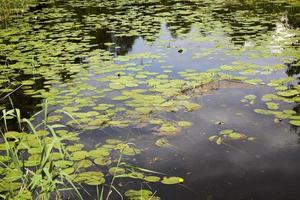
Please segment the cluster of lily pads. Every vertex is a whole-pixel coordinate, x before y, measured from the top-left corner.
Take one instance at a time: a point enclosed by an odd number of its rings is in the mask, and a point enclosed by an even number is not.
[[[274,121],[279,122],[285,119],[289,119],[289,121],[292,125],[299,126],[299,117],[298,113],[294,110],[290,108],[288,109],[286,104],[290,104],[295,106],[299,101],[300,90],[297,81],[297,77],[279,77],[281,78],[269,79],[267,78],[263,80],[261,79],[251,79],[245,80],[245,82],[253,84],[265,85],[267,87],[273,88],[274,93],[267,93],[262,96],[261,99],[265,104],[266,108],[256,108],[253,110],[257,113],[267,115],[271,115],[275,116]],[[245,74],[245,71],[249,72],[250,70],[253,71],[253,74],[259,73],[263,75],[267,75],[283,70],[286,66],[278,64],[266,66],[261,66],[252,64],[242,63],[237,63],[236,65],[230,66],[221,66],[221,69],[232,72],[237,72],[241,74]],[[240,101],[249,105],[254,105],[257,100],[257,96],[253,94],[248,94]]]
[[[1,139],[0,149],[2,153],[0,157],[0,162],[5,164],[8,168],[0,167],[1,184],[0,193],[20,189],[25,171],[18,171],[11,157],[4,155],[8,144],[21,154],[23,169],[34,171],[40,179],[43,173],[38,169],[43,151],[43,146],[40,142],[52,147],[46,167],[52,166],[55,172],[68,175],[72,181],[78,184],[99,185],[108,184],[112,177],[123,178],[131,178],[147,182],[160,182],[164,184],[173,184],[182,183],[183,179],[179,177],[164,177],[125,165],[118,165],[118,156],[127,157],[142,153],[142,149],[132,146],[121,140],[109,138],[93,149],[89,149],[80,143],[80,132],[111,127],[127,127],[142,128],[147,127],[163,136],[154,143],[159,147],[172,147],[165,135],[172,136],[193,123],[177,118],[177,113],[194,111],[203,107],[192,96],[210,93],[226,80],[251,86],[271,88],[273,92],[265,94],[260,98],[266,103],[264,108],[255,107],[259,96],[255,94],[246,95],[241,101],[252,106],[257,113],[274,116],[277,123],[287,118],[292,125],[300,126],[300,118],[297,112],[289,107],[299,104],[300,88],[295,77],[282,77],[282,73],[288,67],[283,63],[291,63],[290,67],[296,70],[299,66],[299,29],[293,29],[283,23],[278,23],[278,16],[285,14],[284,9],[293,10],[288,7],[278,7],[279,13],[270,13],[265,11],[263,1],[244,1],[245,7],[259,6],[263,9],[235,9],[234,1],[218,0],[214,2],[207,0],[177,1],[138,0],[116,1],[101,0],[91,1],[68,0],[58,4],[54,3],[10,21],[9,26],[5,29],[0,29],[0,110],[7,108],[24,96],[41,107],[43,99],[47,99],[50,106],[50,113],[46,121],[51,124],[64,123],[81,131],[75,132],[57,129],[55,137],[45,130],[38,131],[34,134],[26,132],[6,132],[4,136],[8,143]],[[254,138],[230,129],[209,137],[210,141],[220,145],[235,140],[254,140]],[[168,63],[170,52],[199,63],[197,69],[180,68]],[[129,190],[124,195],[129,199],[160,199],[150,190]],[[222,64],[212,64],[212,69],[202,70],[202,59],[218,59],[222,57],[233,59],[232,63]],[[134,42],[140,38],[149,43],[150,52],[146,50],[131,52]],[[183,40],[192,46],[183,48],[177,46]],[[286,3],[299,8],[299,1],[293,0]],[[66,118],[57,109],[63,109],[72,119]],[[257,59],[265,60],[264,64],[257,65]],[[276,63],[268,64],[268,59],[276,59]],[[171,33],[172,38],[160,37]],[[270,4],[276,6],[277,0]],[[272,79],[279,73],[279,77]]]
[[[233,140],[249,140],[251,141],[255,139],[256,138],[250,137],[242,133],[239,133],[231,129],[226,129],[221,131],[220,130],[219,134],[211,136],[209,138],[210,141],[214,142],[219,145],[227,142]]]
[[[0,146],[1,153],[0,160],[1,164],[0,169],[1,182],[0,180],[0,190],[1,194],[6,195],[18,194],[24,186],[28,191],[36,185],[39,189],[38,190],[41,194],[45,192],[43,189],[49,179],[42,174],[46,173],[48,168],[53,169],[49,172],[54,176],[66,176],[67,178],[60,181],[59,184],[67,184],[71,182],[75,184],[99,185],[108,184],[111,178],[127,178],[138,179],[147,182],[160,182],[164,184],[175,184],[182,183],[183,179],[179,177],[171,177],[163,176],[159,173],[153,172],[140,168],[127,165],[124,157],[122,163],[118,162],[120,157],[133,156],[141,153],[141,150],[117,139],[108,139],[102,144],[97,145],[95,149],[87,150],[83,144],[79,143],[79,138],[78,133],[73,132],[69,132],[65,130],[57,130],[55,137],[51,136],[50,131],[42,130],[30,133],[10,131],[5,133]],[[26,185],[25,180],[29,180],[36,181]],[[18,153],[14,154],[8,153],[9,149]],[[124,195],[130,197],[130,190]],[[46,150],[48,154],[46,160],[44,156]],[[18,155],[18,161],[14,160],[16,155]],[[57,187],[59,189],[64,185],[61,185]],[[17,168],[20,164],[21,168]]]
[[[269,93],[262,95],[261,99],[265,104],[266,108],[255,108],[254,111],[259,114],[268,115],[274,116],[274,122],[278,123],[285,119],[289,120],[289,123],[295,126],[300,126],[299,114],[294,110],[290,108],[286,108],[288,104],[294,105],[299,102],[299,98],[300,92],[298,85],[293,85],[295,78],[290,77],[286,78],[273,79],[267,84],[268,86],[274,88],[274,93]],[[246,95],[242,101],[247,103],[254,104],[256,99],[256,95]]]
[[[98,38],[89,33],[100,28],[93,24],[101,25],[101,29],[108,28],[115,38],[141,36],[152,41],[160,28],[160,24],[166,22],[170,30],[176,30],[177,34],[187,36],[186,28],[179,29],[177,25],[172,25],[175,21],[166,8],[175,8],[174,12],[181,16],[186,23],[193,23],[195,29],[202,29],[206,23],[216,22],[212,10],[216,10],[225,5],[219,4],[213,4],[214,9],[200,7],[194,12],[199,2],[184,4],[179,1],[174,5],[159,5],[155,2],[149,2],[150,9],[146,9],[142,15],[138,10],[145,9],[145,2],[139,3],[135,1],[122,2],[117,6],[112,2],[107,1],[82,3],[70,0],[66,5],[83,10],[92,7],[106,10],[105,14],[85,14],[83,18],[84,24],[72,20],[76,13],[68,10],[63,7],[38,10],[12,22],[10,27],[0,31],[4,37],[1,41],[2,55],[4,55],[3,66],[7,66],[1,75],[1,92],[5,94],[12,92],[20,83],[24,94],[33,98],[47,98],[52,106],[59,106],[72,115],[81,124],[81,128],[92,129],[109,126],[117,126],[122,127],[131,125],[141,127],[149,124],[162,134],[172,134],[178,132],[182,128],[192,125],[187,121],[170,122],[159,115],[163,112],[177,112],[181,110],[192,111],[202,106],[190,101],[190,96],[183,91],[191,90],[206,84],[222,80],[236,80],[251,84],[264,84],[264,80],[252,76],[266,76],[286,68],[281,64],[263,66],[237,61],[229,65],[223,65],[216,69],[200,72],[190,69],[178,72],[179,78],[174,78],[173,66],[166,66],[160,64],[164,62],[164,53],[156,54],[147,52],[114,57],[112,47],[118,49],[117,44],[112,41],[105,42],[106,49],[93,49],[96,45],[91,43]],[[283,29],[289,34],[283,35],[279,33],[273,37],[285,37],[279,41],[270,41],[265,27],[252,25],[259,21],[255,18],[247,17],[245,24],[241,23],[244,34],[254,33],[256,40],[250,36],[249,41],[254,42],[253,46],[245,47],[256,51],[246,51],[245,56],[252,58],[261,55],[262,47],[265,43],[270,45],[270,51],[263,50],[265,58],[276,56],[289,60],[298,58],[296,53],[298,49],[289,45],[293,40],[297,41],[297,30]],[[274,115],[280,120],[284,118],[290,118],[293,125],[298,124],[296,113],[290,110],[286,110],[282,112],[276,111],[279,107],[278,103],[270,102],[270,98],[287,102],[297,102],[298,89],[296,85],[293,90],[283,85],[285,80],[270,80],[269,86],[276,86],[277,94],[267,94],[262,98],[267,101],[266,105],[269,110],[256,109],[255,112]],[[193,55],[193,59],[199,59],[222,51],[229,55],[244,55],[242,48],[238,49],[217,36],[218,32],[213,29],[206,32],[211,32],[211,36],[201,37],[193,32],[187,39],[196,42],[205,42],[213,38],[218,43],[207,51]],[[64,120],[62,115],[54,114],[49,117],[49,122],[59,122]],[[274,19],[260,12],[260,19],[271,24],[275,23]],[[254,95],[247,95],[243,101],[254,105],[255,101]],[[244,12],[234,12],[235,18],[242,23]],[[157,64],[161,65],[162,73],[152,71],[151,67]],[[198,22],[199,18],[205,12],[208,20]],[[273,50],[282,46],[290,47],[277,52]],[[145,16],[153,18],[153,23],[149,24],[143,22],[149,22]],[[19,81],[20,74],[30,78]],[[227,15],[222,15],[223,22],[229,20]],[[137,24],[128,24],[133,17]],[[244,39],[235,37],[236,44]],[[131,9],[124,16],[124,8]],[[21,34],[17,33],[19,29],[25,30]],[[223,29],[231,34],[233,30]],[[158,44],[157,48],[167,48]],[[67,124],[75,124],[73,120]],[[36,34],[30,34],[37,29]],[[289,82],[293,78],[286,78]],[[12,72],[19,70],[18,74]],[[110,14],[113,10],[114,16]]]

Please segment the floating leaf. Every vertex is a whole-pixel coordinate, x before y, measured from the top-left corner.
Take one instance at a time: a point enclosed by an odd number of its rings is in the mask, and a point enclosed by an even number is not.
[[[110,158],[108,157],[99,157],[94,160],[95,164],[102,166],[110,165],[112,162]]]
[[[168,140],[164,138],[160,138],[162,139],[158,139],[155,143],[156,146],[161,147],[170,147],[171,146]]]
[[[134,155],[142,153],[141,152],[141,150],[137,148],[131,147],[126,147],[122,149],[121,152],[122,154],[130,156],[134,156]]]
[[[117,139],[108,139],[104,141],[108,144],[116,145],[122,143],[122,141]]]
[[[93,163],[89,160],[81,160],[78,162],[76,162],[75,167],[78,168],[87,168],[93,165]]]
[[[220,137],[218,137],[216,141],[216,145],[217,144],[219,145],[223,143],[223,139]]]
[[[190,112],[198,109],[201,108],[201,105],[194,103],[186,102],[182,105],[186,108],[186,110]]]
[[[233,131],[235,130],[230,129],[226,129],[219,132],[221,133],[219,134],[224,135],[228,135],[235,132]]]
[[[232,133],[228,134],[228,137],[232,140],[240,140],[245,139],[248,137],[246,135],[239,133],[233,132],[235,133]]]
[[[104,157],[109,155],[110,154],[110,150],[107,148],[100,148],[102,147],[95,149],[88,152],[89,157],[94,158],[103,157],[104,155]]]
[[[114,175],[118,175],[125,174],[125,169],[124,169],[120,167],[113,167],[109,169],[109,173],[114,176]]]
[[[60,160],[58,161],[54,161],[53,164],[57,167],[62,168],[66,168],[74,165],[72,164],[75,162],[71,161],[64,160]]]
[[[289,121],[289,123],[295,126],[300,126],[300,120],[293,120]]]
[[[160,198],[153,195],[153,194],[154,193],[149,190],[144,190],[146,189],[140,190],[131,190],[133,189],[129,190],[125,192],[125,196],[130,200],[151,200],[149,199],[154,200],[160,200]]]
[[[152,109],[148,107],[139,107],[134,109],[136,110],[136,111],[142,114],[150,114],[152,111]]]
[[[285,91],[281,91],[277,93],[279,96],[287,97],[291,97],[295,96],[299,94],[299,91],[295,90],[289,90]]]
[[[148,176],[144,178],[145,181],[150,182],[159,182],[160,181],[160,177],[156,176]]]
[[[160,132],[169,134],[176,133],[178,130],[178,128],[169,123],[166,123],[162,125],[159,130]]]
[[[245,98],[243,99],[251,100],[255,100],[256,99],[256,95],[247,95],[243,97]]]
[[[77,161],[85,159],[87,156],[88,158],[88,152],[86,151],[75,151],[77,152],[73,152],[70,158],[70,160]]]
[[[192,125],[192,123],[187,121],[179,121],[177,122],[178,126],[183,127],[188,127]]]
[[[214,141],[219,137],[215,135],[211,136],[209,138],[210,141]]]
[[[162,181],[160,181],[164,184],[177,184],[185,182],[183,181],[185,180],[179,177],[164,177]]]
[[[273,110],[277,110],[279,108],[278,104],[279,105],[278,103],[268,102],[266,104],[268,108],[269,109]]]
[[[104,175],[103,173],[95,171],[90,171],[88,172],[84,172],[75,175],[74,180],[75,182],[84,183],[90,185],[99,185],[104,183],[105,182]]]

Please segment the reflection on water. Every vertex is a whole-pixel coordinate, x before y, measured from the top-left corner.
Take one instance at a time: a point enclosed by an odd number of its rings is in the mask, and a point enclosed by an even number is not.
[[[239,99],[250,92],[259,92],[254,89],[251,91],[230,90],[222,90],[213,95],[203,97],[203,104],[205,108],[190,115],[185,115],[183,118],[194,123],[193,127],[177,136],[170,141],[174,146],[169,149],[159,150],[160,151],[152,150],[146,156],[144,166],[149,167],[173,174],[179,174],[184,177],[187,181],[184,186],[180,187],[180,193],[173,188],[166,188],[167,192],[160,194],[167,199],[182,199],[182,192],[185,198],[192,199],[266,199],[297,199],[300,197],[297,188],[299,177],[299,168],[300,164],[297,157],[299,150],[297,145],[298,136],[295,131],[279,124],[275,125],[273,121],[263,117],[259,117],[248,108],[240,108],[243,106]],[[208,134],[217,132],[224,128],[233,128],[250,135],[259,139],[254,142],[233,143],[227,146],[220,146],[212,145],[207,139]],[[209,122],[212,120],[225,121],[224,125],[213,125]],[[149,160],[158,155],[158,161],[154,164],[149,164]],[[243,115],[237,115],[240,111]]]
[[[289,32],[300,28],[299,10],[300,6],[298,1],[220,1],[197,0],[191,1],[85,1],[71,0],[39,5],[23,16],[13,21],[7,29],[1,29],[0,48],[0,79],[1,97],[17,87],[17,83],[25,85],[11,95],[13,106],[21,109],[26,118],[37,111],[45,97],[50,99],[51,109],[59,108],[60,104],[77,107],[75,103],[87,100],[88,106],[82,108],[83,111],[90,111],[92,106],[101,103],[115,103],[110,99],[118,92],[109,91],[107,96],[101,96],[108,85],[96,80],[112,74],[116,77],[122,77],[122,62],[112,60],[124,55],[133,55],[146,52],[156,56],[142,57],[126,63],[132,69],[124,71],[132,76],[144,76],[136,70],[142,66],[150,73],[166,74],[162,66],[173,66],[173,71],[168,72],[170,79],[182,78],[178,72],[188,69],[205,71],[236,62],[253,63],[263,66],[268,66],[283,61],[280,57],[268,56],[265,49],[290,55],[294,59],[285,62],[286,69],[267,76],[261,73],[252,77],[266,81],[287,76],[298,77],[299,71],[299,57],[296,52],[299,48],[299,41],[291,43],[289,39],[300,37]],[[175,188],[156,184],[150,185],[164,199],[288,199],[300,199],[300,194],[297,188],[300,178],[299,167],[299,130],[284,120],[275,124],[273,116],[263,116],[253,112],[254,108],[267,107],[261,99],[264,94],[274,92],[273,88],[259,85],[249,89],[222,89],[205,96],[194,98],[195,102],[202,104],[203,108],[194,112],[182,112],[165,114],[170,121],[179,119],[193,122],[194,126],[182,130],[178,135],[169,138],[172,147],[164,149],[155,147],[153,142],[161,137],[153,127],[139,128],[106,128],[102,130],[87,131],[81,134],[82,142],[89,147],[93,147],[108,137],[134,138],[137,146],[144,148],[144,155],[128,161],[142,167],[164,172],[170,175],[185,177],[186,183]],[[209,141],[208,137],[224,129],[233,129],[257,139],[253,141],[237,141],[224,145],[218,145]],[[255,105],[246,105],[240,101],[244,96],[252,93],[258,97]],[[116,63],[120,64],[116,70],[106,74],[100,74],[101,69]],[[289,104],[285,102],[281,106],[285,109],[292,109],[298,113],[300,112],[298,103]],[[134,182],[119,188],[125,191],[132,186],[138,188],[142,186]],[[7,109],[12,107],[11,101],[7,97],[0,105],[5,104]],[[289,87],[294,88],[298,83],[293,82]],[[117,106],[123,106],[122,102],[117,102]],[[214,123],[220,120],[221,126]]]

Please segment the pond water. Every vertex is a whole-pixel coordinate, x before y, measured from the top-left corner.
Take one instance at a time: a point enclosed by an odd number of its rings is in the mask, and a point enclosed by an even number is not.
[[[79,140],[74,143],[84,144],[83,150],[88,151],[103,145],[106,139],[116,139],[133,143],[135,147],[129,147],[123,158],[125,163],[184,179],[183,184],[171,185],[125,177],[116,181],[116,186],[122,194],[131,189],[149,189],[162,199],[172,200],[191,199],[221,200],[228,199],[300,199],[299,185],[300,181],[299,111],[300,89],[298,85],[300,61],[300,1],[263,1],[187,0],[165,1],[161,0],[95,1],[68,0],[41,3],[22,16],[16,18],[0,30],[0,109],[20,108],[23,117],[29,117],[41,110],[47,98],[50,124],[67,124],[67,131],[78,133]],[[95,199],[97,194],[94,186],[84,186],[90,195],[85,194],[84,199]],[[106,171],[112,163],[107,163],[93,168]],[[37,116],[32,123],[37,124],[43,120],[43,116]],[[16,121],[9,121],[11,130],[16,130]],[[122,199],[115,192],[110,199]],[[68,115],[73,116],[80,125],[74,122]],[[56,111],[65,110],[64,114]]]

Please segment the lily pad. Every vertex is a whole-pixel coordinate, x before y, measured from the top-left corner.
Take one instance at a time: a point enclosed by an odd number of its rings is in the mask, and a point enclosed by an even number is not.
[[[179,129],[175,126],[169,123],[166,123],[162,125],[159,130],[161,133],[172,134],[176,133],[178,130]]]
[[[177,122],[178,126],[183,127],[188,127],[192,125],[192,123],[187,121],[179,121]]]
[[[96,171],[91,171],[87,172],[83,172],[79,174],[74,175],[74,180],[75,182],[84,183],[90,185],[99,185],[104,183],[105,182],[104,175],[103,173]]]
[[[118,175],[125,174],[125,169],[124,169],[120,167],[113,167],[109,169],[109,173],[114,176],[114,175]]]
[[[167,185],[176,184],[183,183],[184,181],[185,180],[180,177],[163,177],[163,180],[161,182],[164,184],[169,184]]]
[[[300,120],[293,120],[289,121],[289,123],[295,126],[300,126]]]
[[[159,199],[161,198],[154,196],[152,191],[143,189],[144,190],[131,190],[133,189],[129,190],[125,192],[125,196],[130,200],[151,200],[149,199],[154,200],[161,200]]]
[[[144,179],[145,181],[150,182],[159,182],[161,178],[157,176],[146,176]]]
[[[297,90],[289,90],[285,91],[281,91],[277,93],[279,96],[287,97],[291,97],[295,96],[299,94],[299,91]]]
[[[94,160],[95,164],[102,166],[110,165],[112,162],[110,158],[108,157],[99,157]]]
[[[156,146],[161,147],[170,147],[171,145],[167,139],[165,138],[160,138],[162,139],[158,139],[155,143]]]

